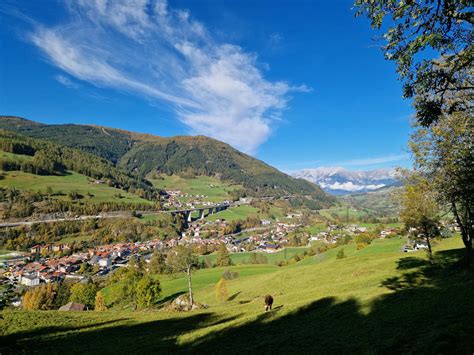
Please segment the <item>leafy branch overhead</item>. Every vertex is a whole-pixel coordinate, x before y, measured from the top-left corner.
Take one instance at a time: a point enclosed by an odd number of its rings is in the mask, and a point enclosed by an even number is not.
[[[383,48],[386,59],[395,61],[400,79],[404,82],[403,93],[405,98],[415,98],[415,104],[417,119],[421,124],[427,126],[437,121],[443,113],[451,113],[455,111],[465,111],[471,109],[474,85],[472,75],[472,66],[474,49],[472,26],[474,22],[474,14],[471,0],[424,0],[420,1],[408,0],[383,0],[379,1],[367,0],[358,0],[354,3],[357,8],[356,16],[367,15],[373,28],[385,31],[383,39],[386,43]]]

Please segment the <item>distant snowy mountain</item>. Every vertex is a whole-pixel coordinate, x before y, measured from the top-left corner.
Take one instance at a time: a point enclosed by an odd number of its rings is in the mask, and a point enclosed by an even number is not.
[[[376,190],[387,186],[398,185],[398,182],[395,169],[380,169],[368,171],[356,171],[350,170],[340,167],[320,167],[312,169],[307,169],[291,174],[297,178],[302,178],[317,184],[326,191],[335,195],[340,195],[367,192]]]

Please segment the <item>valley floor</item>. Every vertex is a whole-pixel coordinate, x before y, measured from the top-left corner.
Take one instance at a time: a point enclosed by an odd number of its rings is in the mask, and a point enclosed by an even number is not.
[[[216,268],[198,271],[194,277],[196,299],[210,308],[190,313],[171,313],[159,310],[135,312],[114,309],[104,312],[3,311],[0,329],[1,339],[0,352],[81,353],[205,352],[244,353],[248,352],[269,353],[443,353],[472,354],[474,347],[474,306],[474,278],[472,272],[465,271],[455,262],[464,254],[459,236],[440,241],[436,247],[436,267],[428,267],[424,252],[406,254],[399,251],[405,241],[401,238],[378,240],[360,251],[350,244],[343,247],[347,258],[336,259],[337,248],[326,253],[287,267],[279,267],[272,265],[245,265],[230,267],[239,273],[239,277],[228,282],[229,301],[217,302],[214,287],[225,269]],[[170,299],[186,290],[185,279],[162,279],[163,301]],[[273,311],[265,313],[263,309],[263,297],[267,294],[272,294],[275,300]]]

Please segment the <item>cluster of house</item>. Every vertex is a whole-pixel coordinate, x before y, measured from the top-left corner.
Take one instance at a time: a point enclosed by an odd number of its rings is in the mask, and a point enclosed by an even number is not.
[[[233,253],[249,251],[259,251],[268,253],[272,253],[277,251],[289,243],[288,234],[296,229],[301,225],[293,223],[278,222],[274,224],[268,220],[261,220],[261,227],[249,229],[253,232],[248,236],[241,236],[242,232],[230,235],[225,235],[223,231],[227,225],[227,221],[217,219],[216,221],[196,222],[191,224],[187,230],[182,236],[178,243],[190,244],[194,245],[217,246],[222,243],[225,244],[228,250]],[[215,237],[209,239],[208,235],[214,235]]]
[[[167,198],[166,202],[162,205],[167,208],[179,209],[182,208],[190,208],[211,206],[216,203],[203,200],[209,197],[205,195],[196,195],[184,193],[180,190],[166,190]],[[223,201],[220,203],[231,203],[228,201]]]
[[[367,232],[367,228],[355,224],[347,225],[335,225],[331,224],[333,225],[328,225],[326,230],[318,233],[310,237],[310,241],[322,241],[330,244],[334,244],[338,242],[338,240],[348,235],[352,236],[358,234]],[[382,239],[386,238],[387,236],[396,234],[399,231],[395,228],[386,228],[381,230],[379,236]]]

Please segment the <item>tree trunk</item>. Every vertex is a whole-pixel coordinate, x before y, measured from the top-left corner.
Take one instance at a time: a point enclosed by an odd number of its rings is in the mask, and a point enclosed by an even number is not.
[[[191,267],[188,267],[187,270],[188,285],[189,293],[189,299],[191,306],[194,304],[192,288],[192,280]]]
[[[468,215],[467,219],[465,224],[463,224],[458,212],[455,202],[453,200],[452,205],[452,211],[455,217],[457,223],[460,229],[463,242],[466,248],[467,255],[466,256],[466,260],[469,266],[471,266],[474,258],[472,244],[473,233],[472,224],[472,217],[469,210],[466,211]]]
[[[434,263],[433,255],[432,253],[432,249],[430,241],[430,236],[428,227],[425,223],[423,227],[424,231],[424,236],[428,247],[428,251],[429,261],[432,266]]]
[[[432,249],[430,241],[430,237],[426,236],[425,238],[428,246],[428,251],[430,264],[433,265],[434,263],[433,255],[432,253]]]

